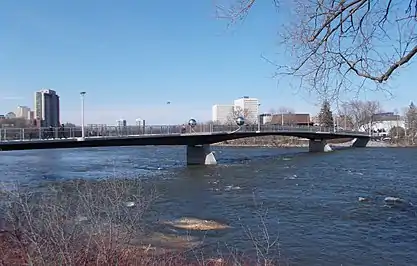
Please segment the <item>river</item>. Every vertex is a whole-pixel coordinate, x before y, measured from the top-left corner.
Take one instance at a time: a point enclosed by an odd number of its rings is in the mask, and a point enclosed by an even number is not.
[[[409,148],[373,148],[351,149],[319,154],[307,153],[305,148],[290,148],[286,149],[214,147],[219,164],[212,167],[185,167],[185,150],[181,147],[124,147],[120,148],[103,148],[1,152],[0,182],[16,182],[33,186],[50,182],[62,182],[78,178],[90,180],[125,177],[144,179],[156,186],[159,196],[152,208],[160,214],[159,219],[173,219],[183,217],[193,217],[220,221],[230,225],[230,229],[204,235],[206,242],[221,242],[237,248],[250,248],[254,241],[248,241],[244,228],[256,230],[263,221],[272,240],[278,237],[280,255],[294,265],[365,265],[417,265],[417,169],[416,165],[417,149]],[[405,201],[399,204],[388,204],[383,200],[387,197],[399,197]],[[368,201],[358,201],[361,196]]]

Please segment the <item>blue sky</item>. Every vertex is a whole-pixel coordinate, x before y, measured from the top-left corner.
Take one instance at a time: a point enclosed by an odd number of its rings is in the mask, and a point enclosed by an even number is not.
[[[261,99],[261,111],[287,106],[299,112],[316,112],[315,98],[296,92],[288,81],[278,81],[272,78],[274,67],[263,59],[261,54],[273,60],[284,60],[278,45],[277,30],[288,14],[285,10],[278,13],[268,1],[261,1],[244,22],[227,29],[227,22],[216,19],[212,0],[150,1],[124,0],[119,2],[110,0],[95,1],[79,0],[66,1],[46,0],[2,0],[0,6],[0,113],[14,111],[18,105],[33,106],[34,91],[44,88],[56,89],[61,98],[61,121],[80,123],[80,91],[86,91],[86,122],[114,124],[117,119],[123,118],[133,122],[138,116],[152,124],[167,123],[181,123],[193,117],[199,120],[209,120],[211,116],[211,105],[218,103],[231,103],[236,98],[247,95]],[[395,97],[388,100],[384,93],[375,94],[368,92],[361,96],[369,100],[380,99],[387,110],[400,109],[414,99],[417,101],[417,91],[414,87],[415,82],[410,76],[417,71],[414,65],[395,76],[390,85]]]

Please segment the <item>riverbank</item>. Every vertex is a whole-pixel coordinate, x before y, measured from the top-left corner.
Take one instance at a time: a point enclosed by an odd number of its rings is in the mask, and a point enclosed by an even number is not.
[[[298,147],[308,147],[308,139],[302,139],[293,137],[277,136],[263,136],[261,137],[252,137],[225,141],[213,144],[215,146],[241,147],[267,147],[265,148],[272,147],[270,148],[277,147],[283,148]]]
[[[294,137],[276,136],[264,136],[262,137],[254,137],[238,139],[221,142],[212,144],[213,146],[232,147],[253,147],[276,148],[304,148],[309,146],[309,139],[302,139]],[[393,147],[414,147],[417,145],[409,145],[405,143],[393,143],[381,141],[370,141],[367,145],[367,147],[378,147],[382,148]],[[338,147],[349,147],[352,143],[350,139],[344,139],[340,141],[334,140],[329,143],[331,146]]]

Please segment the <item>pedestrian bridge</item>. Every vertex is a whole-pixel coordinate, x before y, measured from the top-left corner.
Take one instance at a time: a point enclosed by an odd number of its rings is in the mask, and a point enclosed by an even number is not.
[[[288,136],[309,139],[309,152],[322,152],[331,151],[331,147],[327,144],[327,140],[334,139],[351,139],[354,147],[365,147],[370,139],[368,134],[364,132],[348,131],[338,131],[333,128],[311,127],[267,126],[233,126],[197,125],[192,118],[188,126],[154,126],[122,127],[106,126],[99,128],[84,128],[86,133],[84,138],[80,128],[16,129],[0,129],[0,151],[40,149],[81,148],[92,147],[127,146],[163,145],[182,145],[187,147],[186,152],[187,165],[216,164],[216,159],[210,148],[210,144],[230,140],[250,137],[273,136]]]

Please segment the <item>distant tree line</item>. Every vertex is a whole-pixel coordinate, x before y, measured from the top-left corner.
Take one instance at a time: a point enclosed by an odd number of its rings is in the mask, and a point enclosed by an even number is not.
[[[384,113],[382,106],[378,101],[366,101],[354,100],[341,104],[337,111],[337,115],[334,115],[329,101],[325,100],[318,115],[318,121],[321,126],[332,127],[337,126],[341,128],[352,130],[359,130],[361,129],[372,133],[372,128],[375,123],[379,121],[378,115],[379,116]],[[409,106],[403,109],[402,114],[396,111],[392,112],[398,117],[398,122],[404,121],[404,126],[398,125],[390,128],[387,134],[390,137],[396,142],[401,142],[405,144],[415,144],[417,139],[417,107],[412,101]]]

